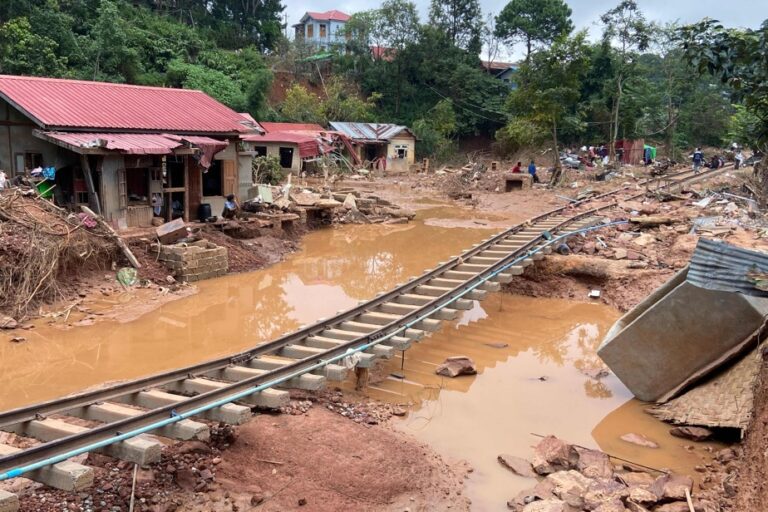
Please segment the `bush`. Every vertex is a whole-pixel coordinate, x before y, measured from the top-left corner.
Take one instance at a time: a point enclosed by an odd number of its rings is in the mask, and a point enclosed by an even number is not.
[[[276,185],[280,183],[284,177],[282,169],[280,165],[278,157],[274,156],[257,156],[252,161],[252,175],[253,183]]]

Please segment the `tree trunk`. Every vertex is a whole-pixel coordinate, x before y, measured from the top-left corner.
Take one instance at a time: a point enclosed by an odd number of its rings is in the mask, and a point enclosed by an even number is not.
[[[532,46],[532,40],[530,36],[528,36],[526,41],[526,45],[527,51],[525,61],[528,62],[530,58]]]
[[[553,128],[552,132],[554,149],[554,169],[550,178],[550,186],[556,186],[561,181],[562,175],[562,169],[559,156],[558,144],[557,127],[557,120],[553,117]]]
[[[623,91],[623,79],[622,75],[619,75],[618,80],[617,96],[614,103],[613,122],[613,127],[609,149],[611,163],[614,162],[616,151],[615,145],[618,138],[619,118],[621,99]]]

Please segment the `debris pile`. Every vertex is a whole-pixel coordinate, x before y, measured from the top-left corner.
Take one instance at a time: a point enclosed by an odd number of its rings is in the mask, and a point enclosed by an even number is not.
[[[0,193],[0,312],[17,320],[21,320],[36,310],[40,304],[53,301],[67,295],[65,288],[72,277],[84,271],[107,267],[118,252],[114,240],[94,219],[87,215],[70,213],[41,198],[33,190],[12,189]]]
[[[687,512],[691,510],[710,512],[720,510],[719,505],[711,497],[693,496],[693,481],[691,477],[662,471],[652,474],[628,463],[615,465],[606,453],[569,444],[553,436],[547,436],[537,444],[532,461],[504,454],[497,457],[500,463],[519,476],[539,479],[535,486],[521,492],[507,503],[508,507],[517,512],[574,512],[583,510],[601,512]]]

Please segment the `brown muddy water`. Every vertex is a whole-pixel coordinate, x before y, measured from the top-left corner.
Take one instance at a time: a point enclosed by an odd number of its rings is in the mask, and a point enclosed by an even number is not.
[[[599,364],[594,352],[604,332],[619,315],[614,309],[595,304],[494,295],[406,353],[404,379],[390,377],[371,386],[370,396],[409,405],[409,415],[395,424],[433,446],[439,453],[453,459],[466,459],[474,468],[467,489],[476,510],[504,510],[506,500],[531,483],[500,467],[495,458],[502,452],[528,457],[537,439],[530,434],[552,434],[645,464],[690,472],[704,454],[702,444],[689,452],[684,441],[668,436],[666,426],[644,413],[642,407],[612,375],[596,381],[580,371]],[[302,250],[269,269],[199,283],[199,293],[164,305],[138,319],[124,323],[107,321],[68,330],[42,325],[24,334],[28,341],[19,344],[0,341],[0,411],[53,398],[109,382],[160,372],[243,350],[348,307],[401,283],[498,231],[502,218],[429,204],[410,225],[347,226],[313,232],[304,237]],[[478,364],[479,376],[451,379],[436,377],[434,370],[447,356],[468,355]],[[633,446],[617,439],[627,432],[643,433],[661,445],[657,451]],[[400,371],[399,359],[391,361],[384,374]],[[111,299],[117,304],[136,299],[127,294]]]

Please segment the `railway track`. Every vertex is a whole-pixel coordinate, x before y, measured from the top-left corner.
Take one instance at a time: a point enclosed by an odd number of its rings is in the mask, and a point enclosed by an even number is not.
[[[235,424],[248,420],[253,407],[277,408],[287,404],[290,396],[283,388],[320,389],[329,380],[344,380],[352,367],[370,368],[379,358],[389,358],[440,327],[441,322],[456,319],[463,310],[471,309],[473,300],[481,300],[549,252],[553,243],[600,223],[599,213],[616,205],[615,201],[579,211],[589,202],[617,197],[628,189],[621,188],[547,212],[490,238],[417,277],[354,308],[238,354],[107,387],[0,413],[0,430],[34,440],[35,444],[22,450],[0,443],[0,480],[24,476],[64,490],[81,490],[92,483],[93,471],[66,459],[92,450],[144,466],[159,459],[161,446],[148,432],[175,439],[204,439],[209,436],[208,425],[199,419]],[[694,176],[689,170],[669,176],[657,188],[664,188],[711,175],[723,169],[706,171]],[[620,199],[629,200],[644,196],[645,190]],[[14,496],[5,497],[0,490],[0,511],[5,499],[13,501]],[[656,180],[651,179],[640,184],[649,188]]]

